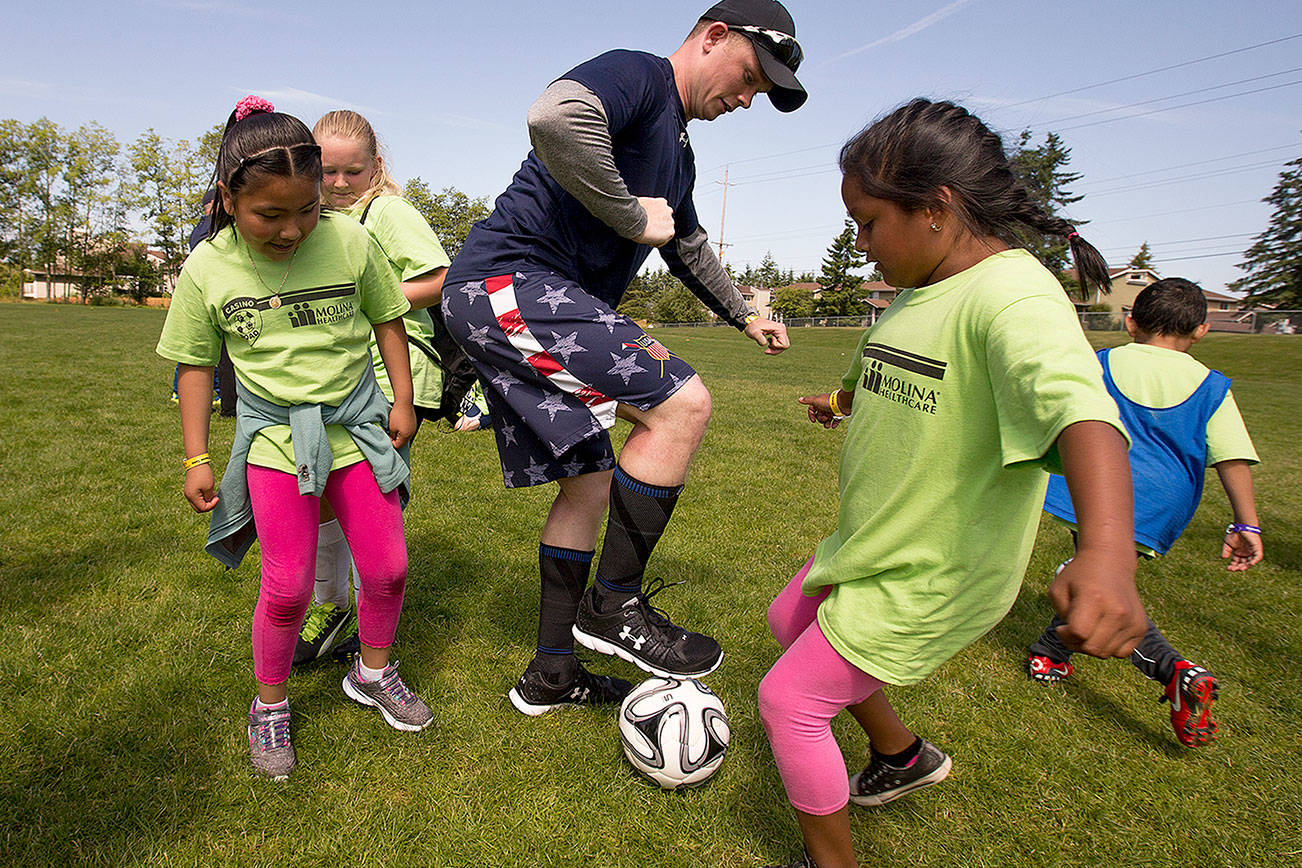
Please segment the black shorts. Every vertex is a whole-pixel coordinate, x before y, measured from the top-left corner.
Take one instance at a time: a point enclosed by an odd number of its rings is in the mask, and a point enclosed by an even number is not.
[[[506,486],[523,487],[614,468],[615,458],[607,431],[614,423],[617,402],[643,410],[659,405],[696,374],[694,369],[629,320],[567,278],[548,272],[518,272],[444,287],[443,308],[448,329],[469,355],[485,388]]]

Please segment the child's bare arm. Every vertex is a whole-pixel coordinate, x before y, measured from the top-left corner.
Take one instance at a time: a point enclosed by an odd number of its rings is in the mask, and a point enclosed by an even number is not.
[[[185,455],[189,460],[207,453],[212,400],[213,367],[181,364],[178,376],[177,391]],[[219,499],[215,490],[215,480],[210,461],[205,461],[185,469],[184,496],[196,512],[205,512],[214,508]]]
[[[807,406],[810,421],[822,425],[826,428],[835,428],[843,417],[850,416],[855,392],[851,390],[839,389],[832,392],[819,395],[799,397],[798,402]]]
[[[1243,571],[1260,562],[1265,554],[1260,533],[1234,528],[1240,524],[1259,529],[1259,521],[1256,510],[1252,478],[1249,462],[1242,459],[1233,459],[1219,462],[1214,465],[1230,503],[1233,514],[1233,524],[1227,532],[1223,543],[1221,557],[1230,561],[1226,569],[1232,571]]]
[[[1147,620],[1134,583],[1136,559],[1133,537],[1133,506],[1130,469],[1124,437],[1113,427],[1101,421],[1081,421],[1065,428],[1056,441],[1077,518],[1079,541],[1076,555],[1049,585],[1050,600],[1067,623],[1058,630],[1067,647],[1100,657],[1127,656],[1146,632]]]
[[[389,418],[389,435],[395,447],[399,449],[411,440],[416,430],[416,418],[413,402],[413,387],[406,334],[401,317],[393,320],[373,324],[377,345],[394,393],[394,399]]]

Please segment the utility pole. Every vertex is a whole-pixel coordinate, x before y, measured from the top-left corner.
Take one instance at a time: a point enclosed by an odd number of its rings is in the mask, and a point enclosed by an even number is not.
[[[722,264],[724,257],[724,246],[731,246],[724,243],[724,229],[726,217],[726,210],[727,190],[729,185],[728,178],[729,166],[725,163],[725,174],[722,182],[723,190],[723,196],[721,214],[721,221],[718,242],[718,257]]]

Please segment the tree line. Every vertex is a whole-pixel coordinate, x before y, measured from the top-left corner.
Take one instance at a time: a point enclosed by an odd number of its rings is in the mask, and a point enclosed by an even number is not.
[[[124,147],[110,131],[94,121],[69,130],[45,118],[27,124],[14,119],[0,120],[0,277],[7,295],[19,294],[23,270],[71,274],[83,301],[119,290],[136,301],[172,288],[188,250],[188,236],[201,217],[201,200],[211,184],[223,127],[221,123],[192,139],[169,140],[150,128]],[[487,198],[473,198],[450,186],[436,193],[419,176],[407,182],[403,192],[432,225],[450,256],[455,255],[472,223],[488,215]]]
[[[0,119],[0,282],[7,294],[17,295],[24,270],[72,273],[84,300],[119,288],[136,300],[170,289],[188,250],[187,236],[200,218],[200,202],[210,183],[223,128],[220,123],[192,139],[167,140],[150,127],[124,147],[110,131],[94,121],[68,130],[44,117],[28,124],[14,119]],[[783,317],[863,315],[869,305],[861,287],[879,275],[862,273],[867,261],[854,247],[855,228],[848,219],[840,233],[829,243],[819,275],[780,268],[769,251],[758,267],[728,271],[739,284],[776,289],[772,308]],[[1238,267],[1247,273],[1229,288],[1246,292],[1250,301],[1302,308],[1302,158],[1288,162],[1273,193],[1262,201],[1275,206],[1270,225],[1247,251]],[[1071,149],[1052,131],[1036,146],[1029,130],[1021,133],[1012,153],[1013,167],[1037,203],[1054,215],[1084,198],[1069,188],[1083,176],[1067,169]],[[455,255],[473,222],[488,215],[487,197],[473,198],[449,185],[436,193],[418,176],[407,183],[402,193],[425,215],[451,256]],[[630,316],[668,322],[705,321],[710,313],[675,279],[662,269],[636,277],[619,309]],[[1069,257],[1066,240],[1027,238],[1021,240],[1073,294],[1079,289],[1067,268]],[[1147,241],[1131,261],[1131,267],[1154,267]],[[159,264],[149,261],[153,249]]]

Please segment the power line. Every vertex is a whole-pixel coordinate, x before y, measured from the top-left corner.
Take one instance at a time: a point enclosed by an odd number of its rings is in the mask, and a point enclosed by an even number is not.
[[[1289,144],[1259,149],[1227,155],[1220,157],[1169,166],[1163,168],[1100,179],[1094,179],[1093,183],[1106,183],[1138,177],[1145,175],[1202,165],[1256,154],[1272,152],[1282,150],[1293,150],[1300,146],[1296,143]]]
[[[1255,204],[1261,202],[1260,198],[1245,200],[1240,200],[1233,202],[1206,205],[1140,215],[1134,215],[1109,221],[1109,225],[1130,221],[1183,214],[1197,211],[1235,207],[1247,204]]]
[[[1302,71],[1302,66],[1290,69],[1196,89],[1189,91],[1111,107],[1059,118],[1044,124],[1044,126],[1049,127],[1063,122],[1155,103],[1165,100],[1181,98],[1224,88],[1246,84],[1270,78]]]
[[[1252,237],[1259,233],[1249,232],[1222,235],[1172,241],[1150,242],[1144,242],[1150,244],[1150,249],[1160,247],[1227,239]],[[1106,247],[1100,250],[1112,251],[1133,249],[1133,245]]]
[[[1286,87],[1302,84],[1302,80],[1296,80],[1291,82],[1226,95],[1138,113],[1115,118],[1104,119],[1081,124],[1058,128],[1057,132],[1061,132],[1116,122],[1120,120],[1129,120],[1150,115],[1234,98],[1242,96],[1265,92]]]
[[[1244,165],[1185,175],[1142,183],[1126,185],[1103,190],[1084,193],[1082,195],[1097,197],[1125,193],[1173,184],[1219,177],[1234,173],[1253,171],[1263,168],[1279,166],[1276,160],[1268,160]]]
[[[1001,109],[1013,108],[1136,79],[1217,59],[1301,38],[1302,32],[1238,48],[1129,75],[1080,86],[1051,94],[1001,106]],[[842,142],[834,141],[815,146],[736,160],[729,160],[731,164],[748,163],[840,146]],[[706,174],[723,167],[723,163],[700,172]]]
[[[1177,257],[1161,257],[1163,262],[1175,262],[1206,259],[1227,257],[1229,256],[1240,257],[1244,254],[1242,250],[1236,250],[1217,253],[1202,254]]]
[[[1219,53],[1150,70],[1078,87],[1004,106],[1002,108],[1011,108],[1090,90],[1096,88],[1132,80],[1225,57],[1300,38],[1302,33],[1299,33]]]

